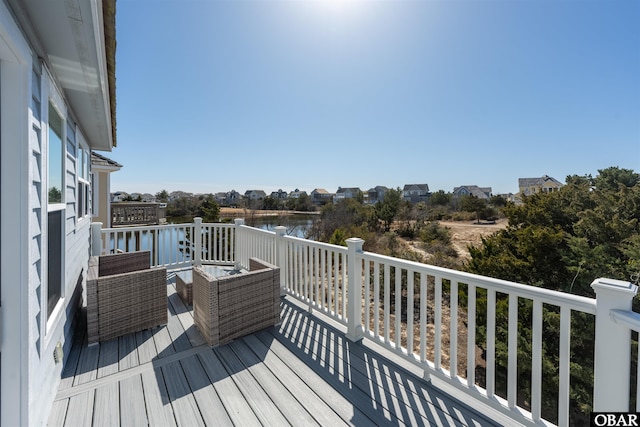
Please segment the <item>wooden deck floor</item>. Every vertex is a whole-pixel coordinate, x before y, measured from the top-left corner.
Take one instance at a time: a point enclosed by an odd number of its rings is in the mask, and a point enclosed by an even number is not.
[[[365,345],[348,341],[339,329],[304,310],[294,301],[283,299],[281,325],[213,349],[206,345],[194,325],[190,307],[185,306],[176,293],[174,283],[170,280],[168,286],[170,318],[167,326],[87,347],[85,337],[78,337],[66,362],[60,386],[49,419],[50,426],[195,426],[312,425],[329,426],[352,425],[360,426],[435,425],[498,425],[489,419],[427,383]]]

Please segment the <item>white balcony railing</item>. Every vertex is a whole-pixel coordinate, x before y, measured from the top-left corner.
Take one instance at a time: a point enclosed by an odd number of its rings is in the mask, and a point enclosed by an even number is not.
[[[193,224],[107,229],[94,225],[93,236],[94,254],[145,249],[152,250],[153,264],[174,268],[203,263],[230,264],[235,263],[247,267],[249,258],[255,256],[280,267],[282,291],[346,326],[347,338],[372,340],[422,369],[426,378],[436,377],[506,414],[516,421],[533,425],[557,424],[563,426],[571,425],[570,415],[572,315],[579,313],[594,321],[594,379],[593,402],[594,411],[630,411],[630,386],[631,331],[640,331],[640,315],[631,311],[631,302],[638,288],[630,283],[606,279],[595,280],[592,285],[597,298],[588,298],[365,252],[362,239],[348,239],[348,248],[287,236],[283,226],[272,232],[245,226],[241,219],[232,224],[204,224],[197,217]],[[544,312],[552,312],[559,317],[559,350],[557,355],[558,383],[557,390],[544,390],[542,381]],[[506,391],[497,392],[497,344],[507,347]],[[531,310],[531,341],[518,347],[520,310]],[[551,421],[543,419],[542,402],[545,392],[558,395],[557,416]],[[496,334],[498,304],[508,304],[506,343],[500,342]],[[527,384],[518,384],[518,354],[526,351],[531,377]],[[479,344],[485,348],[485,381],[476,379],[476,352]],[[527,409],[519,406],[519,393],[523,387],[529,387]],[[477,312],[479,308],[486,311],[486,321],[478,325]],[[476,342],[478,327],[485,330],[486,342]],[[457,368],[465,358],[466,368]],[[633,395],[640,396],[639,388]]]
[[[172,269],[190,266],[195,262],[201,263],[230,264],[235,263],[236,226],[232,224],[203,224],[199,218],[194,223],[110,228],[101,229],[101,223],[94,223],[92,233],[92,250],[94,255],[122,252],[129,252],[143,250],[149,250],[152,255],[151,266],[160,266]],[[194,239],[193,236],[200,236],[200,239]]]
[[[117,202],[111,203],[111,222],[112,226],[138,226],[159,224],[164,221],[165,213],[164,204],[159,203],[135,202]]]

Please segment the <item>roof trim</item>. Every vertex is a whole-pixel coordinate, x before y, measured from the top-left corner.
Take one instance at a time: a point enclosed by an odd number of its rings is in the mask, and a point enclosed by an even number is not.
[[[62,91],[67,105],[91,148],[109,152],[116,144],[115,119],[115,0],[84,0],[62,1],[20,0],[7,0],[34,53],[44,62]]]
[[[121,169],[122,165],[106,157],[96,153],[92,151],[91,156],[92,167],[95,169],[106,169],[114,171]]]

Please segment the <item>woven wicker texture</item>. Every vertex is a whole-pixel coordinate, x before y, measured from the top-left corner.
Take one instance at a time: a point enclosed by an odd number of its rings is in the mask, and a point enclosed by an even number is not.
[[[227,343],[237,338],[280,323],[280,272],[278,267],[263,262],[253,257],[250,261],[250,272],[216,278],[209,275],[203,268],[193,267],[193,296],[194,322],[209,345],[214,346]]]
[[[87,283],[87,315],[88,343],[93,343],[106,340],[168,323],[166,283],[166,268],[149,268],[150,255],[148,251],[93,257],[90,261]],[[100,271],[118,272],[122,270],[126,271],[103,276],[96,273]],[[104,269],[100,266],[106,260]],[[120,259],[122,264],[117,264]]]
[[[193,303],[193,295],[192,276],[186,276],[178,274],[176,276],[176,290],[178,294],[185,303],[185,304],[192,305]]]
[[[99,266],[98,275],[99,277],[147,269],[149,269],[151,257],[150,251],[137,251],[139,252],[122,253],[103,255],[99,257]]]

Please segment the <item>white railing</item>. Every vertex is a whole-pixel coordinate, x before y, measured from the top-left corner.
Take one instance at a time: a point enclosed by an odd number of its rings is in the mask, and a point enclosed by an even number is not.
[[[236,218],[235,223],[237,228],[236,235],[236,262],[242,266],[248,269],[250,257],[256,257],[272,264],[276,264],[276,236],[274,232],[268,231],[247,226],[244,225],[244,221]]]
[[[629,310],[611,309],[611,319],[617,324],[627,328],[628,330],[636,333],[640,333],[640,314]],[[636,386],[635,395],[636,399],[635,412],[640,412],[640,351],[638,351],[636,362],[637,363],[636,380]],[[626,362],[627,358],[625,357],[622,363]],[[626,408],[623,412],[630,410]],[[629,352],[629,358],[632,356]],[[606,408],[604,404],[602,408]]]
[[[632,301],[638,292],[638,287],[632,283],[610,279],[597,279],[591,285],[596,294],[597,306],[595,331],[594,378],[594,401],[593,410],[597,412],[612,411],[625,412],[629,411],[630,389],[631,331],[640,331],[640,323],[637,313],[632,312]],[[636,394],[636,401],[640,398],[640,394]]]
[[[482,400],[521,422],[545,423],[542,417],[542,354],[543,308],[560,313],[560,350],[557,356],[559,377],[558,398],[558,425],[568,425],[570,386],[569,382],[571,321],[572,311],[595,315],[595,300],[572,295],[384,256],[365,252],[358,253],[357,264],[362,263],[364,298],[363,314],[354,316],[363,318],[362,328],[365,336],[388,348],[424,369],[426,377],[434,375]],[[527,355],[531,361],[530,412],[518,407],[518,394],[525,385],[518,384],[518,353],[527,349],[518,348],[520,312],[519,304],[528,299],[532,307],[532,333],[531,352]],[[508,366],[506,376],[506,395],[501,396],[497,393],[496,328],[497,300],[508,304],[507,328],[508,332]],[[482,385],[476,379],[476,353],[480,347],[485,349],[485,381]],[[478,327],[486,328],[486,342],[476,342]],[[479,325],[476,314],[478,310],[486,311],[486,323]],[[458,371],[459,365],[465,365],[462,371]],[[466,336],[465,342],[457,341]]]
[[[422,368],[426,378],[437,377],[524,424],[543,425],[554,423],[563,426],[572,425],[570,417],[572,319],[595,323],[594,342],[594,411],[629,411],[629,378],[631,346],[631,331],[640,331],[640,315],[631,311],[631,302],[638,289],[635,285],[614,280],[598,279],[592,284],[597,298],[588,298],[365,252],[362,239],[349,239],[347,248],[284,235],[285,227],[278,227],[272,232],[244,226],[241,219],[233,224],[203,224],[197,218],[193,224],[100,230],[99,226],[94,229],[94,249],[97,241],[102,253],[143,249],[149,240],[155,265],[174,267],[202,263],[235,263],[247,268],[249,257],[257,257],[280,267],[282,291],[346,326],[348,339],[369,339]],[[543,383],[543,355],[548,355],[548,343],[542,343],[548,314],[557,319],[557,354],[550,354],[558,370],[557,390],[546,390]],[[557,395],[557,410],[550,420],[543,419],[543,397],[548,394]],[[526,328],[531,330],[531,338],[524,343],[519,328],[523,315],[527,320]],[[531,373],[525,384],[520,383],[518,360]],[[483,360],[484,379],[476,378],[477,360]],[[498,363],[499,352],[506,348],[506,367]],[[192,251],[180,251],[176,242],[187,242]],[[522,392],[526,387],[527,409],[522,407]],[[480,347],[485,351],[483,359],[476,358]],[[178,253],[172,257],[163,255],[168,249]],[[478,335],[485,337],[478,343]],[[191,239],[200,234],[202,239]]]
[[[347,300],[346,289],[347,263],[347,248],[315,242],[289,236],[281,236],[279,242],[284,248],[285,257],[281,265],[281,276],[284,276],[284,287],[287,292],[301,301],[309,305],[309,309],[316,309],[331,317],[338,322],[346,324]]]
[[[347,300],[346,293],[347,259],[347,248],[341,246],[331,245],[285,235],[286,227],[276,227],[275,232],[261,230],[243,225],[242,220],[236,220],[237,262],[246,268],[250,257],[256,257],[281,267],[280,277],[282,290],[309,305],[310,309],[317,309],[342,324],[346,324]]]
[[[233,264],[235,260],[235,226],[231,224],[204,224],[197,217],[195,223],[145,226],[135,227],[101,228],[101,223],[92,223],[92,251],[93,255],[149,250],[151,254],[151,265],[165,267],[169,269],[181,268],[200,263]],[[193,238],[199,235],[200,239]]]
[[[195,218],[194,227],[194,231],[195,235],[200,234],[201,238],[199,245],[196,248],[196,254],[200,254],[200,258],[193,261],[197,264],[201,263],[214,264],[232,264],[236,262],[237,251],[236,248],[237,243],[236,234],[237,227],[233,224],[209,223],[201,223],[199,218]]]
[[[161,203],[127,202],[119,202],[117,203],[111,203],[111,222],[112,226],[140,226],[158,224],[164,219],[164,210],[160,210]]]
[[[613,342],[600,346],[595,342],[594,410],[629,411],[629,389],[623,385],[629,378],[628,360],[618,354],[630,354],[631,342],[629,331],[614,324],[610,310],[624,308],[625,316],[618,312],[617,318],[633,316],[637,323],[631,329],[640,330],[640,316],[630,315],[631,299],[638,288],[627,283],[600,279],[592,285],[601,296],[598,300],[408,261],[362,251],[362,239],[349,239],[347,248],[285,236],[282,231],[276,237],[275,249],[284,279],[283,287],[287,293],[347,325],[347,337],[353,340],[364,338],[374,341],[423,369],[426,377],[435,376],[504,413],[519,422],[532,425],[571,425],[571,352],[572,321],[596,322],[596,331],[603,324],[601,335],[609,337]],[[545,314],[558,317],[557,355],[544,352]],[[543,388],[543,354],[554,359],[558,373],[558,385],[556,391]],[[507,346],[506,374],[499,392],[498,369],[497,346]],[[543,396],[557,395],[557,409],[550,420],[543,419]],[[503,343],[497,335],[499,305],[505,306],[507,335]],[[524,352],[531,373],[526,385],[519,383],[518,362]],[[476,380],[476,351],[485,349],[485,381]],[[531,340],[523,345],[519,325],[529,309]],[[486,339],[482,342],[476,342],[478,328],[484,328]],[[528,398],[527,409],[520,406],[524,387]],[[485,321],[479,325],[477,314],[481,310],[486,314]],[[598,310],[606,312],[596,321]]]

